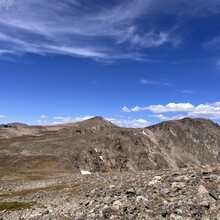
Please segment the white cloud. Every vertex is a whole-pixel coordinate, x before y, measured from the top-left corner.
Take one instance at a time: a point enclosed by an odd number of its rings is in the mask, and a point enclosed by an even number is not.
[[[120,119],[116,118],[107,118],[107,120],[119,126],[124,127],[140,128],[148,126],[151,124],[150,122],[144,119],[126,119],[118,118]]]
[[[167,120],[167,117],[165,115],[161,114],[153,114],[155,115],[150,115],[150,117],[158,118],[160,120]]]
[[[164,106],[162,105],[152,105],[148,106],[148,110],[155,113],[159,113],[172,112],[186,112],[190,111],[195,107],[192,104],[188,103],[170,103]]]
[[[140,81],[142,84],[159,84],[157,82],[149,80],[143,79]]]
[[[220,119],[220,106],[218,101],[217,103],[211,104],[201,104],[197,106],[196,106],[194,110],[188,113],[188,116],[193,117],[203,117],[211,119]]]
[[[48,117],[45,115],[41,115],[40,118],[43,119]]]
[[[165,82],[154,81],[145,79],[143,79],[139,81],[143,84],[156,85],[171,86],[172,86],[172,84]]]
[[[133,47],[140,47],[149,48],[158,47],[163,45],[169,42],[172,43],[173,39],[171,37],[170,39],[169,33],[164,32],[156,33],[155,33],[151,31],[147,33],[140,35],[135,27],[131,26],[133,27],[128,28],[127,33],[124,37],[124,38],[119,41],[118,43],[123,43],[127,41],[129,41]]]
[[[142,107],[136,106],[132,108],[130,108],[130,109],[125,106],[125,107],[122,108],[122,111],[125,112],[136,112],[148,110],[148,107]]]
[[[158,118],[160,120],[178,120],[183,118],[187,116],[183,115],[176,115],[169,117],[162,114],[153,114],[155,115],[150,115],[150,117]]]
[[[193,90],[182,90],[179,92],[186,94],[204,94],[202,92],[198,92]]]
[[[5,118],[7,116],[4,115],[0,115],[0,118]]]
[[[105,53],[98,52],[97,49],[93,48],[81,48],[73,47],[55,46],[45,45],[45,50],[47,50],[47,53],[61,54],[66,55],[78,56],[85,57],[98,58],[102,58],[104,59],[106,55],[105,54]]]
[[[169,103],[166,105],[150,105],[145,107],[141,107],[135,106],[137,107],[131,108],[123,107],[122,110],[124,112],[132,112],[145,111],[149,111],[155,113],[176,113],[181,112],[185,113],[185,116],[190,117],[201,117],[211,119],[220,119],[220,102],[216,102],[214,103],[200,104],[196,106],[190,103]],[[165,120],[167,116],[165,116],[161,114],[157,115],[153,115],[160,119]],[[173,117],[182,117],[182,115],[177,115]]]
[[[127,112],[128,113],[132,111],[128,108],[129,107],[124,106],[122,109],[123,112]]]
[[[13,51],[2,49],[0,49],[0,55],[9,54],[13,53]]]
[[[220,107],[220,102],[215,102],[213,103],[208,103],[207,105],[211,106],[212,107]]]
[[[147,110],[152,112],[155,113],[175,112],[186,112],[190,111],[195,107],[192,104],[188,103],[168,103],[168,104],[164,106],[165,105],[151,105],[143,107],[136,106],[132,108],[123,107],[122,110],[122,111],[127,112],[132,112],[147,111]]]
[[[88,116],[74,117],[67,117],[57,116],[53,118],[55,121],[54,120],[52,124],[59,124],[72,123],[81,121],[89,119],[95,116],[86,115]]]
[[[51,123],[46,120],[40,120],[42,119],[36,121],[36,123],[40,125],[49,125]]]

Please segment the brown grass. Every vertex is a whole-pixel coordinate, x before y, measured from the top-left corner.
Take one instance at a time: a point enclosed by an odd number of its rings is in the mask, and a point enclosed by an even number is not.
[[[209,189],[215,188],[219,186],[220,184],[220,182],[214,182],[206,184],[204,186]]]
[[[78,193],[79,193],[81,185],[82,184],[77,184],[70,186],[64,185],[60,185],[50,186],[38,188],[32,189],[28,189],[20,191],[14,192],[9,193],[0,195],[0,197],[4,199],[5,198],[21,197],[24,197],[30,194],[39,193],[39,192],[48,191],[61,191],[69,193],[74,193],[74,195]]]

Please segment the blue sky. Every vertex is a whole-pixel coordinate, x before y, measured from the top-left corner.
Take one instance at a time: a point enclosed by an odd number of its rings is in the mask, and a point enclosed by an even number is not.
[[[0,124],[16,121],[32,124],[53,124],[74,122],[98,115],[102,116],[119,125],[130,127],[143,127],[166,120],[179,119],[185,117],[199,117],[211,119],[220,124],[220,1],[216,0],[205,1],[197,0],[192,1],[184,0],[114,0],[110,1],[90,0],[65,0],[61,1],[43,0],[0,0]]]

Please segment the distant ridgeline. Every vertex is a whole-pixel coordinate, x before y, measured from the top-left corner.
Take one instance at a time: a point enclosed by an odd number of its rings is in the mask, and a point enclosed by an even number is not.
[[[9,128],[23,127],[27,127],[28,125],[27,124],[15,122],[15,123],[1,124],[0,127]]]
[[[205,164],[220,163],[220,126],[209,120],[203,119],[195,119],[185,118],[181,120],[168,121],[148,127],[142,129],[138,128],[123,128],[115,125],[101,117],[95,117],[81,122],[61,125],[45,126],[29,126],[25,124],[17,123],[12,123],[0,126],[0,166],[2,169],[11,170],[15,169],[19,171],[37,170],[52,171],[59,171],[65,170],[80,173],[82,170],[88,173],[118,171],[160,169],[177,169],[183,167]]]

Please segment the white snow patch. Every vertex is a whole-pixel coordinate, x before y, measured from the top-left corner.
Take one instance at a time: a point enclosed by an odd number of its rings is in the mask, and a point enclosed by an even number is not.
[[[94,148],[95,151],[98,152],[97,148]]]
[[[88,175],[93,174],[89,171],[82,170],[80,171],[82,175]]]
[[[104,161],[103,157],[101,156],[98,157],[103,161]]]
[[[142,134],[144,134],[146,136],[148,135],[146,133],[143,129]]]

